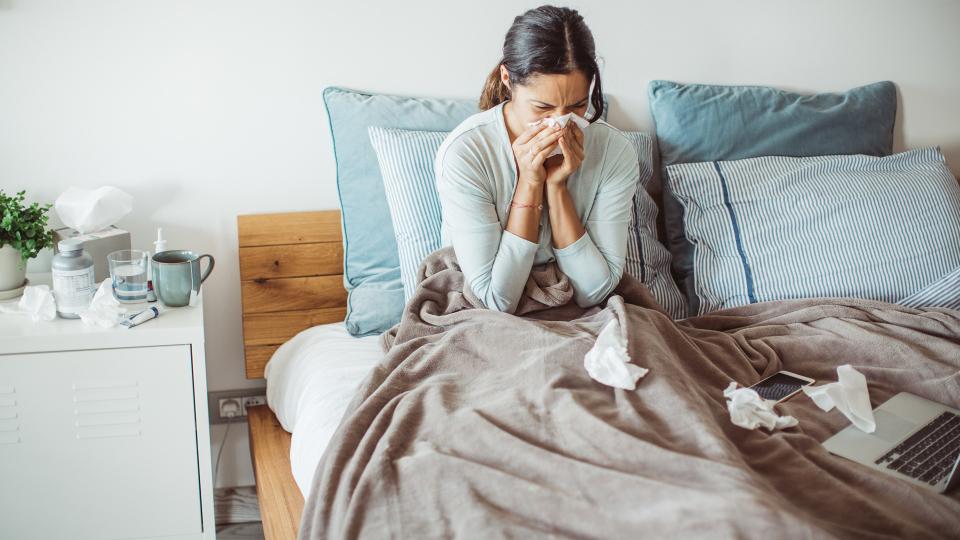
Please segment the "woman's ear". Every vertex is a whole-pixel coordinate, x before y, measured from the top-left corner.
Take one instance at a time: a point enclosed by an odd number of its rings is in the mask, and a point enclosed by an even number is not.
[[[500,79],[503,85],[509,90],[511,90],[509,72],[502,63],[500,66]]]

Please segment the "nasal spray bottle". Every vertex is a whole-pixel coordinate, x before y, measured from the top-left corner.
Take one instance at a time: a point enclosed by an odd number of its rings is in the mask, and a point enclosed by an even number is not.
[[[163,310],[159,304],[132,315],[121,321],[120,325],[128,329],[158,317]],[[147,298],[148,302],[156,302],[157,299],[153,285],[152,274],[153,263],[148,265],[148,289]],[[157,239],[154,243],[155,249],[154,254],[166,250],[166,242],[162,237],[162,229],[158,227],[157,234]]]
[[[148,289],[147,298],[148,302],[155,302],[157,299],[152,278],[152,271],[153,265],[151,260],[151,264],[148,265]],[[154,242],[155,249],[154,250],[154,255],[166,250],[166,242],[162,236],[162,228],[158,227],[157,232],[157,238]]]
[[[134,314],[121,321],[120,325],[130,329],[136,326],[157,318],[165,310],[159,303],[142,311]],[[147,267],[147,302],[157,302],[157,293],[153,288],[153,261]],[[153,243],[153,255],[167,250],[167,241],[163,239],[163,229],[157,226],[157,239]]]

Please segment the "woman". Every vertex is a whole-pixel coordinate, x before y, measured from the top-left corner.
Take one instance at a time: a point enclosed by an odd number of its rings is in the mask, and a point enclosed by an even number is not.
[[[543,5],[517,17],[507,33],[503,47],[503,57],[486,82],[480,101],[481,112],[468,118],[449,134],[439,149],[435,164],[438,190],[443,212],[443,245],[452,244],[471,291],[489,308],[514,313],[533,265],[555,261],[573,285],[575,302],[583,308],[601,303],[618,284],[623,271],[633,195],[640,177],[636,150],[623,134],[600,119],[604,107],[593,36],[576,10]],[[585,117],[589,103],[594,108],[590,126],[582,130],[571,120],[561,129],[541,120],[571,113]],[[562,154],[547,157],[557,147]]]

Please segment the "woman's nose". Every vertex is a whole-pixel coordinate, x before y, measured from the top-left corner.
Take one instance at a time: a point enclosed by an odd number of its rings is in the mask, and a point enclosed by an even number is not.
[[[546,118],[562,116],[575,111],[573,108],[567,107],[558,107],[546,112],[542,115],[541,119]]]

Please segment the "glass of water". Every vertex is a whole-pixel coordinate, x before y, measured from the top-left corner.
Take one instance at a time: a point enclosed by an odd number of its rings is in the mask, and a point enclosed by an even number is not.
[[[148,256],[147,252],[139,250],[121,250],[109,253],[107,258],[114,296],[119,302],[126,303],[142,302],[146,300],[148,288],[147,281],[147,272]]]

